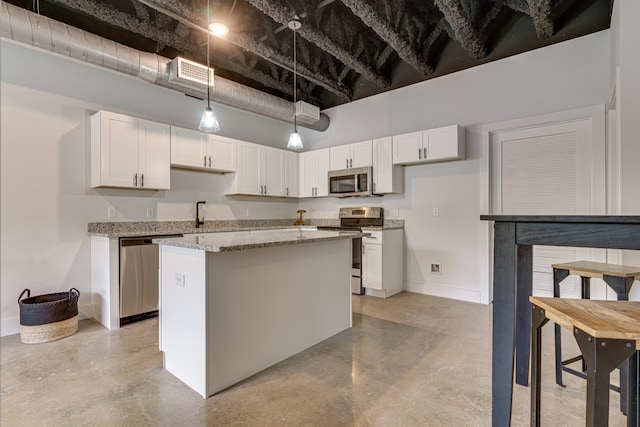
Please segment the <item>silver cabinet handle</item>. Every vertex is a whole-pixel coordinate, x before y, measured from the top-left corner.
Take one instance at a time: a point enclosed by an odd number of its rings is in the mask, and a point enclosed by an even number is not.
[[[209,156],[209,165],[207,166],[211,167],[211,156]]]
[[[349,159],[349,164],[350,162],[349,166],[350,168],[354,167],[352,165],[352,159]]]
[[[286,187],[286,196],[289,196],[289,189],[290,188]]]
[[[423,155],[424,159],[427,159],[427,148],[425,147],[423,148],[423,152],[424,154]]]
[[[346,168],[349,168],[349,159],[345,159],[346,163]]]
[[[136,174],[138,173],[134,174],[133,184],[136,188],[138,186],[138,182],[137,180],[138,174]]]
[[[140,180],[141,184],[141,185],[139,186],[144,187],[144,174],[141,174]]]
[[[203,158],[204,162],[203,166],[206,167],[207,163],[207,161],[206,156],[207,158],[206,154]]]
[[[419,159],[422,159],[422,150],[419,146],[418,155],[419,153]]]
[[[264,186],[262,185],[260,185],[260,194],[264,194]]]
[[[372,184],[372,190],[375,194],[376,188],[376,184],[374,181]]]
[[[264,193],[266,196],[267,192],[267,187],[268,186],[264,185]]]

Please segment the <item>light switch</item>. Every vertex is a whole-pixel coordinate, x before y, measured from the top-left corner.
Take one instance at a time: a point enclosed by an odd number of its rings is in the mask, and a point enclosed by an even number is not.
[[[435,217],[439,216],[439,209],[438,207],[434,207],[432,211],[432,215]]]
[[[111,206],[108,207],[107,216],[110,218],[114,218],[117,216],[117,212],[115,207]]]
[[[154,216],[154,209],[152,208],[147,208],[146,213],[147,218],[153,218]]]

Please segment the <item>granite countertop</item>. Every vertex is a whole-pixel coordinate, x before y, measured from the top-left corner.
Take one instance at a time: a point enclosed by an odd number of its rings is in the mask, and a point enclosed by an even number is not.
[[[142,221],[120,222],[94,222],[88,224],[88,233],[93,236],[114,238],[127,237],[163,236],[182,234],[190,234],[237,231],[292,229],[295,219],[264,219],[262,220],[227,220],[205,221],[205,224],[198,228],[194,227],[194,221]],[[367,230],[382,230],[404,228],[404,220],[396,219],[384,219],[384,227],[368,227]],[[306,220],[307,226],[339,226],[339,219],[313,219]]]
[[[173,246],[215,252],[225,252],[268,247],[318,242],[331,240],[348,239],[362,236],[361,232],[319,230],[308,227],[301,227],[297,229],[275,230],[261,230],[257,232],[248,231],[232,232],[216,232],[187,235],[183,237],[153,239],[153,243],[161,245]]]

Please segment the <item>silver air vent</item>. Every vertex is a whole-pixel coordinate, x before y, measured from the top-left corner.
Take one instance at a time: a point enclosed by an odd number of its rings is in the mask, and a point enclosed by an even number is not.
[[[210,82],[210,86],[214,88],[214,72],[213,68],[209,68],[209,81],[207,78],[207,66],[179,57],[177,57],[169,62],[169,75],[168,80],[171,82],[192,88],[206,88],[208,81]]]

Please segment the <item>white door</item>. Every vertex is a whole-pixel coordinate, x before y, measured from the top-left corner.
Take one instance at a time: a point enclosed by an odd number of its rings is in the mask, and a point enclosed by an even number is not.
[[[330,170],[338,170],[345,169],[349,168],[349,161],[351,156],[350,151],[349,145],[340,145],[342,146],[330,147]]]
[[[213,169],[219,171],[233,172],[236,171],[236,161],[235,157],[236,147],[235,148],[236,141],[233,139],[224,137],[217,135],[208,135],[207,157],[209,157],[207,165]]]
[[[349,166],[354,168],[359,167],[363,167],[372,166],[372,140],[356,143],[350,144],[350,149],[351,155],[350,162]]]
[[[263,191],[262,187],[263,183],[262,173],[263,174],[261,161],[262,151],[259,145],[245,142],[238,142],[237,151],[238,149],[238,165],[237,169],[238,179],[238,193],[243,194],[261,195]]]
[[[116,187],[137,187],[138,161],[138,146],[137,119],[127,116],[113,113],[101,112],[101,157],[102,185]]]
[[[328,196],[328,173],[330,165],[329,152],[329,147],[324,149],[316,150],[315,152],[317,156],[317,185],[316,196],[323,197]]]
[[[171,164],[175,166],[202,168],[207,168],[207,154],[206,150],[207,144],[207,133],[171,126]]]
[[[406,164],[415,163],[423,161],[423,132],[421,131],[393,136],[393,164]]]
[[[285,164],[284,151],[279,149],[263,148],[264,171],[265,178],[263,183],[265,186],[265,194],[272,196],[285,196],[286,191],[285,176]]]
[[[593,118],[554,122],[491,134],[492,172],[492,213],[506,215],[583,215],[604,213],[604,135],[594,135]],[[552,264],[580,260],[604,261],[604,251],[585,248],[535,246],[533,264],[533,295],[553,296],[553,285]],[[579,277],[568,277],[561,287],[561,296],[580,297]],[[599,285],[592,281],[592,296],[596,298],[605,296],[604,284]]]
[[[139,187],[144,188],[166,190],[170,189],[170,127],[169,125],[138,119],[139,166]]]

